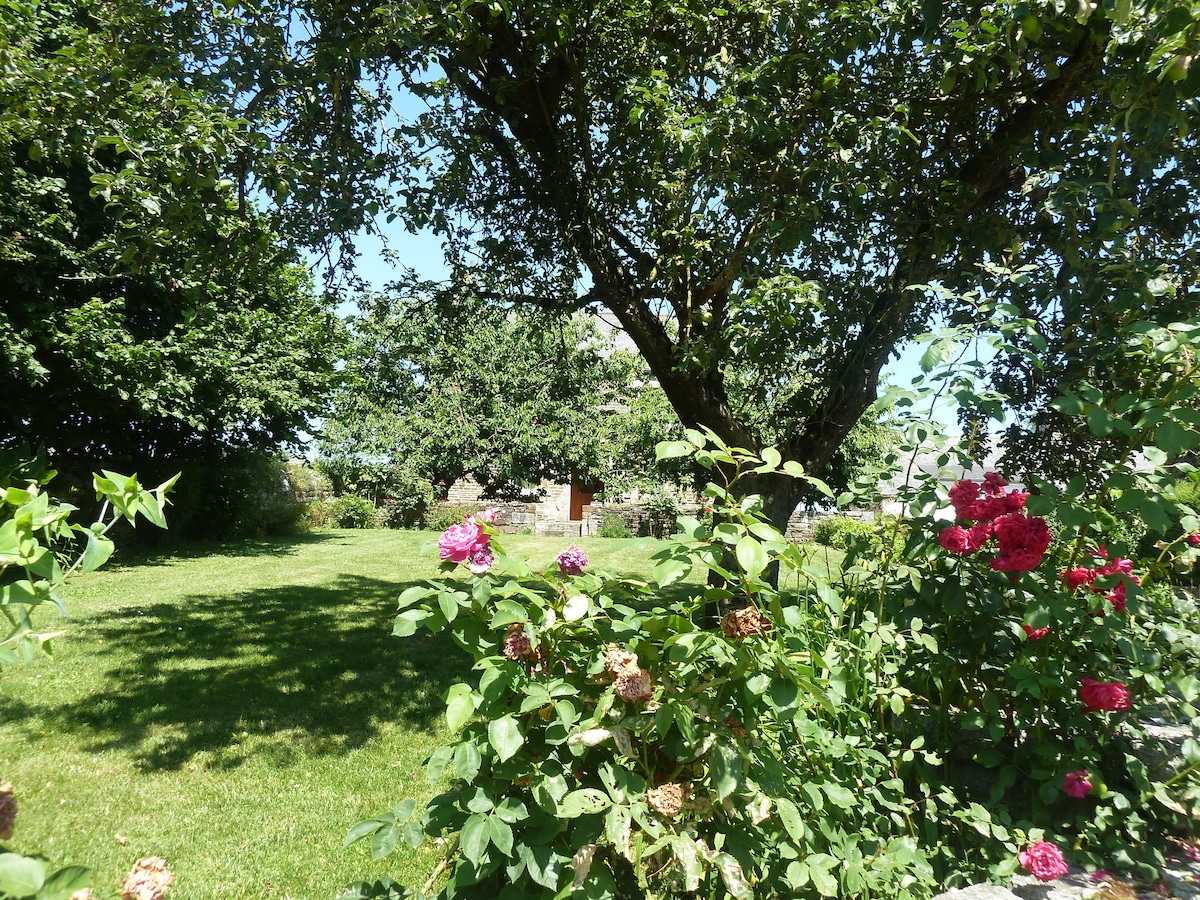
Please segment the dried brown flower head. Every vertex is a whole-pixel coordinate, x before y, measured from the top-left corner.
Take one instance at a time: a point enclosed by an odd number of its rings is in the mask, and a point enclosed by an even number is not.
[[[120,887],[119,895],[122,900],[162,900],[174,877],[166,867],[165,860],[158,857],[147,857],[137,861]]]
[[[731,639],[743,638],[750,635],[764,633],[772,628],[771,624],[755,606],[748,606],[738,610],[731,611],[722,618],[721,625],[727,637]]]
[[[667,783],[648,791],[646,797],[648,804],[664,817],[673,818],[681,812],[684,802],[690,794],[691,785],[686,783]]]
[[[529,638],[524,632],[524,623],[513,623],[507,630],[503,648],[503,652],[506,657],[515,660],[532,654],[532,646]]]
[[[12,839],[17,811],[17,803],[12,784],[6,781],[0,780],[0,840],[7,840]]]
[[[634,666],[623,670],[617,677],[614,686],[616,694],[624,700],[631,703],[649,700],[653,693],[654,685],[650,674],[647,670]]]
[[[638,659],[637,655],[628,651],[614,643],[607,646],[605,654],[605,664],[608,671],[614,678],[621,675],[623,671],[629,668],[636,668],[638,664]]]

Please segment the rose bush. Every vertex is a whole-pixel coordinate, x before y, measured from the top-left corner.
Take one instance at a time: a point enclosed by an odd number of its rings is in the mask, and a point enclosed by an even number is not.
[[[1023,865],[1038,877],[1059,877],[1068,861],[1091,869],[1104,863],[1153,879],[1172,843],[1192,836],[1200,793],[1200,743],[1190,737],[1170,765],[1141,758],[1149,715],[1199,726],[1200,616],[1193,601],[1173,594],[1163,576],[1200,555],[1188,537],[1200,530],[1195,509],[1167,517],[1160,485],[1188,468],[1166,456],[1200,446],[1200,420],[1172,404],[1197,394],[1181,388],[1156,399],[1063,395],[1060,407],[1127,436],[1151,466],[1114,465],[1064,484],[1040,482],[1016,490],[997,472],[980,480],[920,478],[899,489],[909,514],[888,520],[871,540],[854,542],[834,579],[762,519],[760,500],[740,490],[745,477],[782,470],[807,478],[769,449],[760,458],[697,431],[660,447],[662,457],[689,455],[712,472],[703,521],[687,517],[659,551],[652,584],[556,562],[539,572],[504,554],[487,524],[446,537],[445,577],[404,591],[395,633],[448,630],[475,659],[475,679],[453,686],[447,697],[447,722],[456,738],[428,759],[429,782],[441,792],[421,811],[411,799],[349,830],[348,843],[367,839],[375,856],[432,839],[444,841],[442,867],[428,883],[446,897],[784,896],[917,897],[982,876],[1004,878]],[[1137,558],[1114,515],[1163,535],[1154,559]],[[406,897],[415,893],[385,880],[351,887],[345,898]],[[464,548],[482,541],[494,552],[494,565],[482,574],[467,569]],[[919,422],[894,462],[938,438]],[[886,473],[879,471],[841,501],[870,501]],[[972,461],[946,446],[941,465],[962,472]]]

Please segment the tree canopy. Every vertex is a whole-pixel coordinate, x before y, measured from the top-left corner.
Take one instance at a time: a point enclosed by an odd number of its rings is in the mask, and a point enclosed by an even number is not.
[[[1105,311],[1157,320],[1172,313],[1155,271],[1182,272],[1171,252],[1195,244],[1194,164],[1200,13],[1195,0],[1054,0],[990,5],[932,0],[880,6],[866,0],[738,0],[720,5],[634,0],[415,3],[378,0],[277,0],[248,7],[182,4],[143,11],[126,39],[182,63],[188,84],[230,105],[255,135],[229,170],[278,201],[282,222],[308,238],[356,229],[379,213],[444,236],[455,285],[470,275],[481,298],[567,313],[606,306],[635,342],[681,420],[751,449],[778,442],[785,457],[821,472],[876,396],[879,372],[897,346],[938,319],[960,325],[998,315],[1030,321],[1030,348],[1051,347],[1050,362],[1068,358]],[[762,492],[776,522],[789,513],[802,489],[789,479],[764,476],[745,488]],[[1072,372],[1056,364],[1033,380],[1026,357],[1014,357],[1010,382],[1034,383],[1028,404]],[[980,303],[981,265],[1029,272],[1025,281],[999,279]],[[406,119],[392,105],[401,90],[421,98],[427,109]]]
[[[24,442],[46,446],[58,466],[113,466],[177,467],[179,458],[209,458],[233,447],[278,448],[319,412],[332,385],[340,325],[317,296],[294,248],[238,193],[229,168],[250,150],[250,134],[228,111],[186,84],[178,61],[157,62],[149,44],[121,46],[120,37],[136,10],[114,5],[101,10],[70,2],[30,3],[0,4],[0,160],[7,175],[0,187],[0,275],[6,286],[0,317],[7,363],[0,371],[0,446]]]
[[[628,398],[630,382],[643,365],[634,353],[616,351],[587,318],[561,319],[539,311],[511,310],[462,296],[453,308],[416,299],[401,301],[377,295],[360,306],[360,314],[350,320],[354,341],[348,354],[344,385],[336,395],[332,415],[323,425],[320,452],[331,459],[384,459],[446,486],[469,474],[492,496],[512,496],[543,478],[565,481],[613,471],[613,448],[606,439],[614,402]],[[648,443],[653,464],[653,442],[665,438],[661,433]]]

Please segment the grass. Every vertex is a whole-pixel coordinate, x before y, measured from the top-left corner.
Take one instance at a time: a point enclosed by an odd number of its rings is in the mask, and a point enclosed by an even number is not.
[[[73,617],[52,658],[5,669],[0,684],[0,775],[15,784],[21,809],[11,850],[47,855],[53,865],[90,865],[98,896],[111,896],[128,867],[141,856],[163,856],[177,876],[171,900],[219,898],[333,898],[350,881],[386,875],[420,885],[436,862],[432,848],[403,852],[373,863],[365,846],[341,847],[346,828],[408,796],[429,797],[421,763],[445,739],[442,696],[450,684],[467,676],[470,663],[445,636],[390,637],[396,597],[405,586],[436,572],[431,533],[391,531],[332,531],[279,540],[198,546],[122,564],[119,552],[110,568],[74,580],[63,594]],[[597,569],[649,576],[652,541],[589,539],[578,541]],[[568,543],[564,539],[508,536],[505,548],[545,565]],[[51,612],[42,612],[41,626],[56,629]]]

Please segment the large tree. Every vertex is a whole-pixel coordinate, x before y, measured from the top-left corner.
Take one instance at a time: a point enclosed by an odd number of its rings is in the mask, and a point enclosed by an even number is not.
[[[216,459],[234,449],[276,450],[281,442],[294,441],[332,389],[339,324],[318,297],[297,253],[237,191],[229,167],[250,151],[252,135],[224,109],[185,84],[178,58],[154,59],[151,47],[121,48],[119,42],[129,16],[118,6],[95,11],[86,4],[54,1],[0,6],[0,154],[0,278],[5,285],[0,314],[7,364],[0,368],[0,447],[23,444],[46,446],[56,465],[85,472],[100,465],[174,471],[183,460]]]
[[[1200,10],[1194,0],[876,3],[872,0],[734,0],[721,4],[627,0],[422,3],[380,0],[278,1],[234,15],[221,5],[212,18],[189,4],[164,9],[162,25],[213,91],[233,86],[238,107],[280,141],[261,167],[263,185],[302,203],[311,223],[356,224],[385,203],[411,227],[429,226],[445,236],[455,278],[471,273],[485,296],[567,312],[605,305],[634,340],[681,419],[749,449],[779,441],[785,457],[821,472],[875,396],[879,372],[900,341],[924,330],[935,313],[959,321],[977,314],[969,294],[981,263],[1038,261],[1050,297],[1069,295],[1079,276],[1068,264],[1081,253],[1100,258],[1136,228],[1175,227],[1170,201],[1190,171],[1173,163],[1195,147]],[[804,486],[773,476],[753,484],[776,522],[788,516]],[[387,101],[399,87],[425,100],[428,110],[398,126]],[[1100,230],[1073,228],[1070,208],[1104,220]]]

